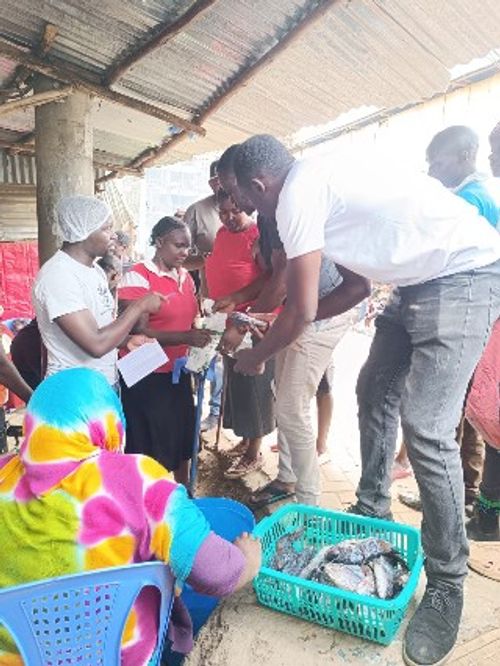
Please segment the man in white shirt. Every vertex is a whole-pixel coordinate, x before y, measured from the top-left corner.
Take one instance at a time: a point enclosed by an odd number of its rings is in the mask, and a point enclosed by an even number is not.
[[[244,142],[236,155],[235,170],[240,188],[264,216],[275,217],[287,256],[287,302],[282,312],[260,345],[240,353],[236,369],[248,373],[258,372],[261,364],[293,341],[310,321],[343,313],[347,306],[337,289],[318,304],[318,284],[322,252],[331,257],[336,264],[366,277],[398,287],[380,319],[369,356],[358,382],[359,420],[363,471],[353,512],[390,518],[390,472],[396,445],[398,416],[400,411],[404,434],[421,494],[423,509],[422,539],[426,556],[427,590],[406,632],[403,657],[408,665],[444,664],[455,643],[463,607],[463,583],[467,570],[468,547],[464,527],[464,494],[460,458],[455,436],[466,388],[500,310],[500,239],[497,233],[475,209],[428,176],[365,169],[365,164],[357,164],[353,172],[334,161],[296,160],[276,138],[262,134]]]
[[[113,237],[111,211],[105,203],[93,197],[74,196],[62,198],[57,207],[58,224],[63,243],[62,248],[42,266],[33,288],[33,299],[39,330],[47,352],[47,375],[68,368],[82,366],[100,371],[113,386],[117,382],[116,369],[117,347],[124,344],[132,328],[143,314],[157,312],[161,303],[161,297],[152,293],[135,302],[119,317],[115,319],[114,300],[109,290],[105,273],[94,261],[107,253],[112,243]]]

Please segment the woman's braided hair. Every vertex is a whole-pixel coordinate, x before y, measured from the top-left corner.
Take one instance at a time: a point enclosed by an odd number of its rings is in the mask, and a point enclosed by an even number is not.
[[[182,221],[177,218],[170,216],[165,216],[158,221],[154,226],[151,232],[150,239],[150,245],[154,246],[157,240],[170,233],[175,230],[183,230],[187,229],[187,225]]]

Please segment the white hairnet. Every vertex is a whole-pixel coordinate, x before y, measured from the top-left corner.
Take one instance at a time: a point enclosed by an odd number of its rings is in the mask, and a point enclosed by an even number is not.
[[[102,201],[94,197],[82,196],[69,196],[61,199],[57,205],[57,215],[60,232],[63,241],[70,243],[74,243],[85,240],[95,231],[104,225],[112,213],[108,205]]]

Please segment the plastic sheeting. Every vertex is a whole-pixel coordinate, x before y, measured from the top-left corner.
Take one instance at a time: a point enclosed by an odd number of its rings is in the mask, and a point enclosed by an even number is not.
[[[23,242],[0,242],[0,304],[4,309],[3,320],[20,317],[32,318],[34,314],[31,297],[31,289],[38,270],[38,250],[36,241],[27,241]]]

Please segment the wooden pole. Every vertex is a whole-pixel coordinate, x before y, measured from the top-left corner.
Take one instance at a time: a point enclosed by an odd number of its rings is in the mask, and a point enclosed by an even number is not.
[[[197,124],[179,117],[161,108],[117,92],[110,90],[99,83],[93,83],[82,78],[78,68],[65,64],[53,64],[27,52],[4,39],[0,39],[0,55],[12,60],[48,77],[74,85],[75,89],[79,89],[111,102],[116,103],[157,118],[181,128],[188,132],[193,132],[203,136],[207,132]]]
[[[132,49],[131,52],[109,69],[104,78],[103,83],[108,86],[112,85],[139,61],[160,47],[163,46],[177,35],[188,25],[205,13],[217,0],[198,0],[188,9],[189,10],[173,23],[164,26],[148,41]]]
[[[321,0],[316,8],[293,28],[273,47],[260,59],[255,63],[236,75],[228,84],[225,91],[210,102],[207,106],[197,117],[197,121],[201,124],[217,111],[245,86],[261,71],[271,65],[274,60],[278,56],[300,38],[308,30],[324,16],[338,0]],[[168,141],[168,137],[154,150],[154,154],[147,155],[143,153],[133,160],[134,165],[144,167],[150,166],[188,136],[185,132],[181,132]],[[143,154],[145,159],[140,160]]]
[[[69,85],[56,90],[37,93],[24,97],[23,98],[0,104],[0,116],[5,115],[14,111],[30,107],[36,107],[45,104],[63,99],[73,92],[73,86]]]

